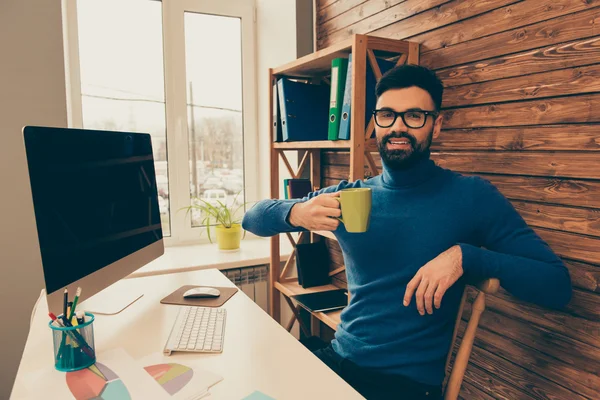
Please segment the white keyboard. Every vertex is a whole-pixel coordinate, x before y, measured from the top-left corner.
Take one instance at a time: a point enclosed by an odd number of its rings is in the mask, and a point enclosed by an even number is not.
[[[187,306],[180,306],[179,312],[164,349],[164,354],[169,355],[174,351],[212,353],[218,353],[222,352],[225,327],[226,314],[226,310],[222,308]]]

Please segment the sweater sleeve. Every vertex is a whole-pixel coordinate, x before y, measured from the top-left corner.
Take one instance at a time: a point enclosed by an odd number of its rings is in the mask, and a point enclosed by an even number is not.
[[[465,273],[480,279],[498,278],[502,287],[517,297],[545,307],[562,308],[568,304],[572,296],[571,280],[568,270],[560,259],[542,239],[530,228],[508,200],[488,181],[476,178],[475,200],[474,209],[479,216],[476,228],[476,234],[484,248],[467,244],[460,243],[463,260],[463,269]]]
[[[268,199],[260,201],[245,214],[242,223],[242,228],[259,236],[266,237],[286,232],[295,232],[306,231],[301,227],[295,227],[288,222],[289,215],[293,206],[298,203],[307,201],[323,193],[331,193],[353,186],[344,180],[337,185],[324,188],[318,191],[309,193],[306,197],[299,199],[282,200]]]

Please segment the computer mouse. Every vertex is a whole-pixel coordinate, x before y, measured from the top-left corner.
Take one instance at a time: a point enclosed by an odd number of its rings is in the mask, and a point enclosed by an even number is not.
[[[197,287],[187,290],[183,295],[184,298],[203,298],[216,297],[220,296],[220,292],[218,289],[210,287]]]

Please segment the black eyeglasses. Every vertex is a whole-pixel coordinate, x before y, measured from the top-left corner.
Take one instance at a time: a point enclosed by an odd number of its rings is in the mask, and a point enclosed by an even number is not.
[[[375,122],[379,127],[384,128],[391,127],[395,123],[398,116],[400,116],[405,125],[410,128],[415,129],[421,128],[425,125],[428,115],[436,116],[439,114],[434,111],[427,111],[417,110],[400,112],[396,112],[392,110],[385,109],[383,110],[374,110],[373,114],[375,118]]]

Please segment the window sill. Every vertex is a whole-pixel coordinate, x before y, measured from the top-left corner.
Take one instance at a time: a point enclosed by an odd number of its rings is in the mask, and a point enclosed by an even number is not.
[[[165,252],[162,256],[152,261],[126,277],[131,278],[215,268],[222,270],[265,264],[270,264],[271,238],[254,238],[242,240],[238,252],[225,252],[218,249],[217,244],[207,244],[166,247]],[[292,251],[292,247],[286,236],[281,234],[281,260],[286,262]]]

